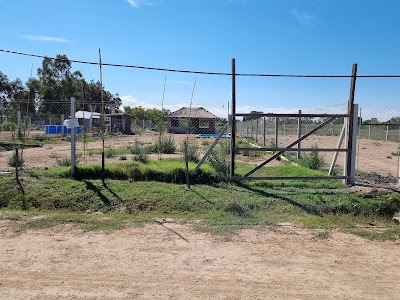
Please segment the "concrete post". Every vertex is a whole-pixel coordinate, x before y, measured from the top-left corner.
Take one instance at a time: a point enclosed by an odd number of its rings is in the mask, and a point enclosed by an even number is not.
[[[71,175],[73,178],[75,173],[76,157],[76,128],[74,127],[72,128],[71,129]],[[75,98],[71,97],[71,120],[74,119],[75,119],[76,107],[76,103]]]
[[[21,111],[17,111],[17,128],[20,129],[21,125]]]

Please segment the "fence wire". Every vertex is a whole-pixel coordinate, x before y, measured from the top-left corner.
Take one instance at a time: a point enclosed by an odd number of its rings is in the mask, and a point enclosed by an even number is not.
[[[125,112],[106,107],[105,120],[105,151],[106,164],[123,160],[127,161],[170,158],[183,158],[184,141],[188,142],[189,159],[194,162],[198,162],[207,151],[227,123],[229,103],[220,101],[194,101],[190,102],[148,102],[142,107],[131,107]],[[16,142],[24,144],[23,159],[23,168],[47,168],[55,166],[66,166],[70,164],[71,142],[71,131],[66,125],[66,121],[71,118],[70,100],[51,100],[46,102],[55,105],[48,111],[22,110],[21,105],[27,103],[25,99],[13,110],[3,111],[0,117],[0,170],[12,170],[13,144]],[[77,131],[77,164],[101,164],[102,147],[101,112],[101,101],[89,103],[82,101],[77,101],[76,114],[79,124]],[[228,141],[229,134],[228,129],[222,140]],[[226,154],[226,161],[228,161],[229,150]]]
[[[359,119],[357,151],[357,171],[356,175],[359,182],[388,185],[394,185],[400,182],[400,106],[381,107],[371,106],[361,106],[359,113]]]

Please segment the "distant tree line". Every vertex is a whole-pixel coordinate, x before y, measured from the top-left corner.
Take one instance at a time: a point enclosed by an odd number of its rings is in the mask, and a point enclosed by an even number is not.
[[[92,80],[88,81],[84,78],[82,72],[78,71],[72,71],[71,62],[66,55],[57,55],[55,59],[44,57],[41,67],[37,69],[37,78],[30,77],[24,85],[19,78],[12,81],[5,74],[0,71],[0,110],[1,116],[8,115],[15,115],[16,111],[21,111],[22,114],[30,116],[37,115],[55,115],[70,112],[70,97],[76,98],[78,108],[84,110],[101,111],[101,93],[103,89],[103,95],[105,110],[107,113],[111,109],[118,110],[121,105],[121,100],[118,94],[114,94],[101,87],[100,82]]]

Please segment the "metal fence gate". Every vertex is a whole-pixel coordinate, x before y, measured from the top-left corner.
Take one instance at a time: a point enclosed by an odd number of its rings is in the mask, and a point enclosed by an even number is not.
[[[230,178],[233,180],[263,180],[286,179],[344,179],[346,183],[351,185],[355,183],[356,150],[358,115],[358,105],[354,104],[354,100],[357,72],[357,64],[353,65],[350,90],[350,96],[347,105],[347,112],[343,114],[302,114],[300,110],[298,114],[249,113],[244,113],[236,112],[236,72],[235,61],[233,58],[232,63],[232,110],[230,120],[232,132],[231,141],[231,161]],[[265,125],[265,118],[275,118],[275,123],[276,141],[278,138],[278,118],[297,118],[300,125],[303,118],[319,118],[323,121],[314,128],[302,135],[301,128],[297,134],[297,139],[284,147],[277,147],[277,145],[270,147],[239,147],[236,142],[238,128],[240,124],[236,117],[252,117],[263,120]],[[297,152],[299,156],[302,151],[334,152],[335,154],[331,164],[329,175],[325,176],[296,176],[278,177],[272,176],[270,177],[250,176],[257,171],[286,152]],[[301,148],[301,142],[319,130],[330,124],[339,118],[344,118],[341,133],[338,141],[336,147],[324,148]],[[236,154],[240,151],[273,151],[273,155],[242,176],[235,174],[235,162]],[[332,168],[336,161],[337,155],[341,152],[345,153],[345,162],[343,168],[343,175],[331,175]],[[344,140],[344,147],[341,146]]]

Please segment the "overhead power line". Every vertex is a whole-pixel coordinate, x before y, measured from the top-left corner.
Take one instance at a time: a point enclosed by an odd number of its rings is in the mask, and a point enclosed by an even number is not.
[[[120,67],[127,68],[143,69],[147,70],[162,71],[166,72],[187,73],[193,74],[212,75],[228,76],[232,76],[232,73],[218,72],[212,72],[200,71],[188,70],[170,69],[166,68],[152,67],[132,65],[121,64],[107,63],[102,63],[102,66]],[[349,78],[354,77],[351,75],[310,75],[288,74],[270,74],[248,73],[236,73],[235,76],[260,77],[275,77],[298,78]],[[0,49],[0,52],[33,57],[42,58],[47,58],[55,60],[65,60],[57,58],[41,55],[8,50]],[[400,78],[400,75],[357,75],[356,78]],[[82,64],[95,65],[99,65],[99,62],[94,62],[68,59],[70,62]]]

